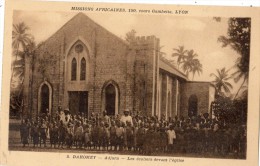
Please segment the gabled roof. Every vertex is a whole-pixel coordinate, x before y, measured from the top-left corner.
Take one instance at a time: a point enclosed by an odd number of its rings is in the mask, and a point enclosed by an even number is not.
[[[97,23],[92,19],[85,14],[81,12],[80,12],[74,16],[63,25],[54,33],[42,43],[46,42],[52,38],[57,34],[69,24],[74,22],[74,20],[79,19],[87,19],[91,22],[97,27],[100,28],[108,33],[112,36],[116,38],[119,41],[124,44],[128,46],[130,44],[126,42],[126,41],[119,37],[114,34],[106,29],[106,28]]]
[[[189,80],[186,75],[177,69],[176,68],[175,66],[170,63],[167,59],[160,57],[159,60],[159,68],[169,73],[179,77],[187,81]]]

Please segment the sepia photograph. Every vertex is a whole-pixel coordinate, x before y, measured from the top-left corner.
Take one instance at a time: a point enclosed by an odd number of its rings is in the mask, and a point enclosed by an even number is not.
[[[190,11],[184,9],[180,10],[155,8],[136,9],[119,6],[115,7],[107,7],[90,4],[78,5],[70,6],[67,11],[49,10],[25,10],[19,9],[11,11],[12,18],[10,26],[10,60],[8,122],[8,152],[28,152],[36,154],[43,152],[50,154],[64,153],[74,158],[91,157],[79,154],[122,156],[136,156],[148,161],[150,156],[161,157],[168,157],[216,159],[231,159],[239,161],[246,161],[248,157],[248,151],[249,93],[251,72],[250,68],[251,60],[251,36],[252,18],[248,16],[226,16],[220,15],[198,16],[188,15]]]

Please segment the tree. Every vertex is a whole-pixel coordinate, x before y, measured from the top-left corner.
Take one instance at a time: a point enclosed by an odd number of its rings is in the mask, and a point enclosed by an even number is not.
[[[24,71],[24,59],[21,59],[17,60],[13,62],[12,61],[12,66],[13,70],[12,73],[13,77],[12,75],[11,85],[11,89],[18,89],[21,83],[23,77]],[[22,57],[22,52],[17,53],[20,54],[17,56]]]
[[[235,100],[236,98],[241,90],[242,90],[242,86],[243,88],[245,84],[248,80],[249,75],[249,71],[243,71],[238,67],[239,65],[240,58],[239,58],[236,64],[236,66],[237,70],[233,73],[232,74],[233,79],[234,77],[234,82],[236,83],[242,79],[243,79],[242,83],[239,88],[234,97]]]
[[[178,49],[174,48],[173,50],[175,51],[172,55],[172,57],[177,57],[177,63],[179,69],[179,65],[183,63],[185,59],[186,55],[186,54],[188,51],[184,49],[184,46],[179,46],[179,48]]]
[[[177,57],[177,64],[179,69],[181,65],[182,71],[186,74],[188,78],[189,77],[189,73],[192,73],[193,75],[192,80],[193,80],[196,73],[197,73],[199,76],[201,72],[202,74],[202,65],[198,59],[194,57],[197,57],[198,55],[193,51],[195,50],[186,50],[185,51],[184,46],[179,46],[179,48],[178,49],[174,49],[172,50],[177,51],[172,54],[172,57]]]
[[[25,58],[30,54],[32,49],[31,48],[33,44],[35,46],[32,35],[28,33],[29,27],[23,22],[16,24],[13,25],[12,38],[12,42],[13,54],[15,57],[14,61],[12,62],[11,71],[11,88],[15,88],[16,86],[16,90],[13,89],[13,92],[11,93],[10,100],[10,107],[11,107],[16,104],[15,108],[17,108],[20,110],[22,109],[23,101],[22,97],[24,78],[24,74],[26,65],[25,64]],[[17,91],[17,87],[19,88]],[[19,106],[17,105],[22,104]]]
[[[35,51],[36,46],[34,41],[32,40],[25,46],[24,51],[19,53],[21,55],[19,55],[21,59],[15,61],[14,64],[14,77],[18,79],[19,81],[19,85],[20,89],[18,95],[19,97],[21,93],[23,88],[24,79],[26,67],[27,67],[25,63],[26,60],[30,62],[30,66],[34,65],[33,64],[32,58],[34,57]]]
[[[14,62],[12,63],[11,74],[11,83],[12,85],[13,78],[14,72],[13,74],[14,67],[13,63],[14,63],[17,61],[19,54],[20,51],[23,52],[28,44],[32,41],[32,35],[26,32],[29,30],[29,27],[23,22],[20,23],[16,24],[13,25],[12,38],[12,43],[13,51],[15,55],[15,59]]]
[[[223,96],[221,94],[223,91],[223,89],[225,93],[230,93],[230,89],[233,89],[233,86],[228,81],[232,78],[228,73],[229,71],[224,68],[220,69],[222,70],[217,69],[217,74],[212,73],[209,75],[215,77],[214,81],[212,81],[212,84],[215,88],[217,93],[215,93],[219,96]]]
[[[126,33],[125,40],[130,43],[134,41],[136,38],[136,32],[133,28],[132,30]]]
[[[185,73],[187,76],[188,77],[189,77],[189,73],[192,72],[193,72],[194,63],[195,61],[199,61],[200,60],[194,58],[198,56],[195,52],[194,54],[194,50],[189,50],[187,53],[187,57],[186,55],[182,63],[182,68]]]
[[[194,59],[193,61],[192,72],[193,75],[192,80],[194,79],[194,75],[197,73],[199,75],[203,72],[202,68],[202,64],[200,63],[198,59]]]
[[[244,85],[248,80],[249,71],[250,51],[250,44],[251,24],[251,19],[249,18],[230,18],[228,22],[228,31],[227,36],[220,36],[218,39],[219,42],[222,42],[222,47],[230,46],[233,49],[237,52],[240,56],[237,60],[236,64],[237,70],[236,72],[232,74],[234,78],[234,81],[237,82],[242,79],[243,79],[242,83],[235,96],[234,99],[236,98],[239,92]]]

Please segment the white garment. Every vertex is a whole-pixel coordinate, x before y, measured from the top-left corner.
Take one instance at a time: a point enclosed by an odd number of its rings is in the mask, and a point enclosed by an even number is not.
[[[168,144],[172,145],[173,143],[173,139],[176,139],[176,135],[174,130],[168,130],[167,132],[168,140]]]
[[[60,121],[61,119],[64,123],[65,121],[65,114],[62,110],[60,113]]]
[[[133,124],[132,117],[128,115],[129,116],[125,116],[125,115],[121,117],[120,121],[126,124],[126,122],[130,122],[132,127]]]

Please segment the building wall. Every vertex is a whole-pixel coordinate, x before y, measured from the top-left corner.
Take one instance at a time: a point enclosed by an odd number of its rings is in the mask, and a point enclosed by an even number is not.
[[[158,92],[157,90],[158,100],[157,98],[158,106],[156,112],[156,114],[160,119],[163,115],[167,118],[171,117],[172,118],[179,115],[180,109],[180,91],[179,78],[162,71],[160,71],[158,84]]]
[[[181,115],[185,117],[188,117],[189,97],[190,99],[191,95],[196,95],[198,100],[197,109],[198,107],[198,115],[201,114],[208,112],[208,114],[210,110],[209,108],[210,104],[209,97],[210,92],[209,91],[210,83],[206,82],[187,82],[181,84],[181,107],[180,112],[181,110]]]
[[[88,108],[89,112],[101,112],[105,108],[101,106],[103,102],[102,92],[105,85],[110,82],[115,83],[118,88],[119,93],[119,104],[118,113],[122,113],[124,109],[128,108],[135,112],[139,111],[151,115],[154,108],[155,103],[153,99],[155,96],[156,72],[158,66],[156,61],[158,54],[159,40],[153,36],[143,37],[138,37],[137,40],[129,45],[122,40],[106,30],[94,22],[85,15],[80,13],[69,21],[53,35],[39,46],[34,62],[33,81],[32,87],[33,93],[33,116],[38,115],[39,101],[39,87],[43,82],[47,82],[50,86],[52,90],[52,106],[50,110],[53,114],[60,105],[63,109],[68,108],[69,100],[68,91],[74,90],[84,91],[88,91]],[[81,43],[87,53],[87,81],[75,82],[70,82],[70,60],[69,56],[76,43]],[[145,82],[144,88],[140,88],[140,82]]]
[[[120,91],[120,101],[119,110],[123,110],[126,104],[126,95],[130,95],[125,93],[124,89],[126,89],[126,79],[127,61],[126,57],[128,50],[128,45],[118,38],[95,23],[83,14],[79,14],[68,22],[58,31],[41,45],[37,51],[37,55],[35,61],[35,65],[33,89],[34,90],[33,97],[34,104],[33,108],[35,113],[37,113],[38,96],[39,86],[44,80],[48,81],[51,85],[53,90],[53,102],[52,110],[56,111],[59,105],[64,108],[68,108],[68,90],[71,89],[77,90],[79,85],[80,84],[69,84],[67,77],[68,77],[71,71],[68,71],[67,61],[68,53],[76,42],[82,42],[86,48],[89,54],[89,78],[86,86],[89,94],[88,100],[89,106],[89,111],[101,111],[101,96],[102,88],[107,81],[112,80],[117,83]],[[45,64],[46,70],[44,73],[40,71],[42,66],[40,64],[44,56],[46,61],[51,58],[53,62],[49,62]]]
[[[157,78],[158,58],[159,40],[154,36],[149,36],[145,37],[144,36],[140,37],[137,37],[135,41],[131,42],[130,49],[135,52],[133,61],[133,67],[130,76],[133,80],[132,93],[133,91],[133,109],[131,109],[135,112],[141,112],[145,115],[152,115],[155,113],[156,103],[156,94]]]
[[[122,114],[124,109],[128,108],[134,113],[140,113],[146,115],[166,115],[173,118],[180,115],[187,116],[188,106],[188,99],[194,93],[198,98],[198,107],[199,113],[204,112],[208,112],[210,100],[209,91],[209,83],[185,82],[175,75],[159,70],[158,60],[159,56],[159,47],[160,43],[159,39],[153,36],[143,37],[137,37],[137,39],[129,44],[125,42],[94,22],[85,15],[81,13],[70,20],[53,35],[39,46],[36,52],[31,80],[32,88],[29,85],[25,92],[32,95],[32,102],[29,102],[27,109],[30,109],[30,103],[32,104],[32,116],[38,116],[40,91],[39,87],[45,83],[50,87],[52,94],[50,112],[55,113],[60,105],[64,109],[69,107],[69,98],[68,91],[88,91],[88,112],[99,112],[104,111],[104,87],[111,82],[117,89],[118,95],[118,113]],[[87,63],[87,80],[70,82],[70,57],[76,43],[80,43],[84,46]],[[30,99],[30,96],[25,99]]]

